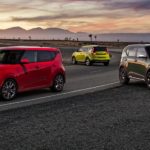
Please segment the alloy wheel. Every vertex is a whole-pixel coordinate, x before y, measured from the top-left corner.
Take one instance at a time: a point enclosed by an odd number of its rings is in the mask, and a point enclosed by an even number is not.
[[[119,77],[121,85],[122,84],[128,84],[129,80],[130,80],[127,75],[127,71],[123,68],[120,68],[119,73]]]
[[[1,91],[1,95],[4,100],[9,100],[13,99],[16,95],[17,91],[17,86],[15,81],[11,79],[7,80],[6,80],[3,85]]]
[[[56,76],[54,82],[52,89],[57,92],[62,91],[64,86],[64,77],[63,76],[59,74],[59,75]]]
[[[85,63],[88,67],[89,66],[91,65],[91,62],[89,58],[86,58]]]

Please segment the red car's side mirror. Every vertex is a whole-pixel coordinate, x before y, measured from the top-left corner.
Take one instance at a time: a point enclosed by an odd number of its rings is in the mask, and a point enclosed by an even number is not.
[[[21,59],[21,61],[22,64],[27,64],[31,62],[28,60],[30,59],[25,58]]]

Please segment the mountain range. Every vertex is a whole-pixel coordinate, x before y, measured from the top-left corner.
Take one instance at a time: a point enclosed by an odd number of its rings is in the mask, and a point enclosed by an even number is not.
[[[59,28],[49,28],[43,29],[39,27],[28,30],[24,29],[20,27],[11,27],[13,28],[4,29],[0,29],[0,38],[3,39],[36,39],[47,40],[51,39],[60,40],[68,39],[73,40],[78,40],[85,41],[90,40],[89,35],[92,33],[80,32],[75,33],[68,30],[63,29]],[[98,34],[93,34],[93,41],[97,40],[98,41],[117,41],[134,42],[142,42],[140,41],[146,42],[150,42],[150,33],[102,33],[104,34],[96,33]],[[95,39],[95,35],[96,35],[96,37]]]

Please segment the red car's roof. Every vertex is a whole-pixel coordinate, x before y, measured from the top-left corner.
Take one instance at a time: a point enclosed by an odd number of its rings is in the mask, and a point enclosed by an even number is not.
[[[42,50],[55,51],[60,50],[57,48],[51,47],[47,47],[33,46],[10,46],[6,47],[0,47],[0,50]]]

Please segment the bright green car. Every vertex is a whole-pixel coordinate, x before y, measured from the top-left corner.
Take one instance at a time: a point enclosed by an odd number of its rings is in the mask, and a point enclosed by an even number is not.
[[[106,66],[108,66],[111,58],[111,54],[108,52],[107,47],[96,45],[88,45],[86,46],[82,46],[79,50],[75,51],[72,55],[72,63],[75,64],[78,62],[82,62],[86,64],[88,66],[92,65],[94,63],[102,63]]]

